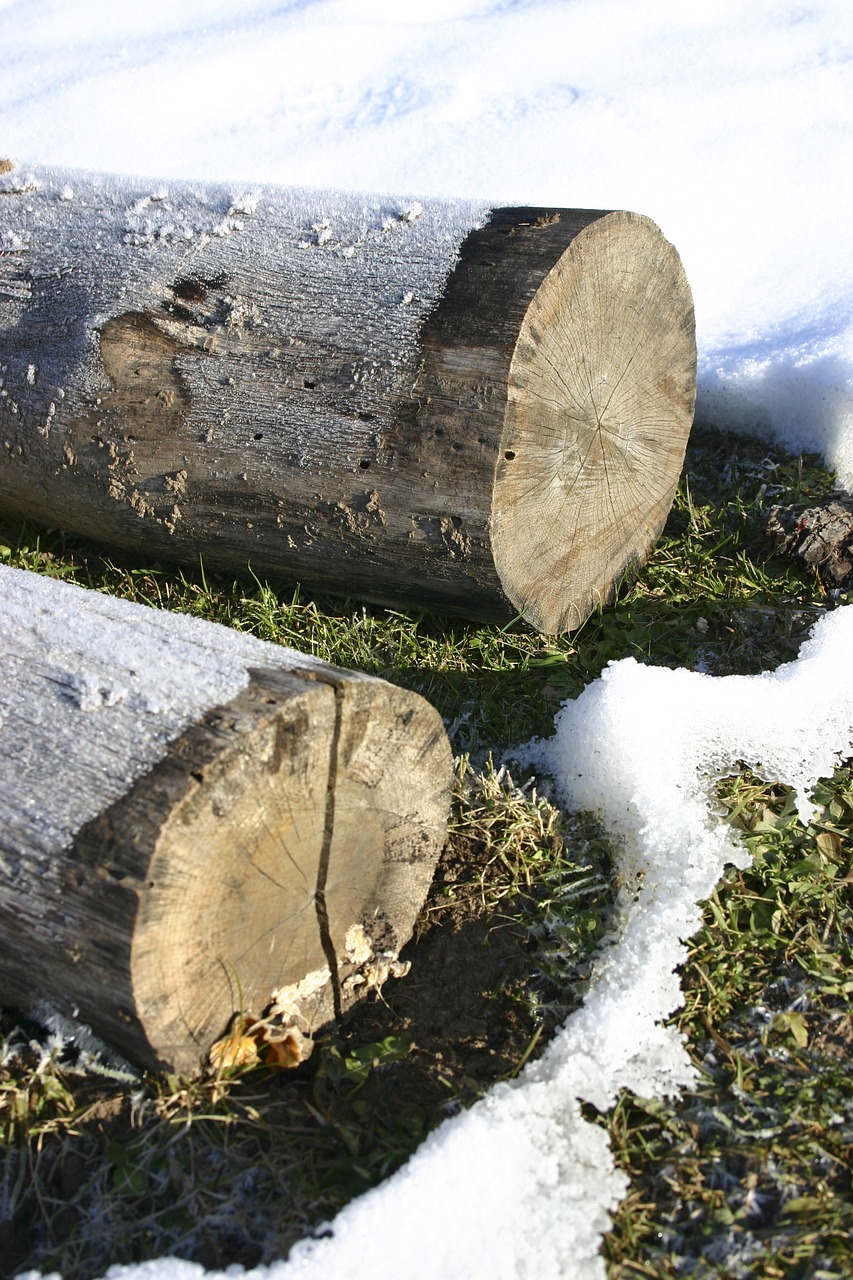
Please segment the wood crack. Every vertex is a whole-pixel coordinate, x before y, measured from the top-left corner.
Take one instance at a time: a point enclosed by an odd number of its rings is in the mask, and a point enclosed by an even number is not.
[[[337,955],[331,933],[326,891],[334,831],[339,748],[345,692],[342,682],[316,671],[301,669],[295,673],[310,680],[329,685],[334,693],[334,722],[330,745],[323,834],[314,895],[315,909],[321,946],[329,968],[335,1021],[340,1027],[343,1015],[342,997]]]

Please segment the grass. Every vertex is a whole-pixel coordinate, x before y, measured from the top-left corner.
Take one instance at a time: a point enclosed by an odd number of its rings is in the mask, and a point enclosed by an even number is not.
[[[853,1033],[850,998],[853,987],[853,926],[849,838],[853,816],[853,785],[849,766],[816,788],[817,814],[807,828],[798,821],[790,792],[767,786],[745,772],[720,791],[754,858],[750,869],[727,876],[707,905],[703,930],[694,937],[684,976],[686,1002],[675,1021],[688,1034],[701,1081],[675,1105],[624,1098],[608,1122],[619,1162],[631,1174],[632,1188],[606,1246],[613,1278],[637,1275],[640,1264],[653,1276],[822,1277],[850,1275],[853,1262],[853,1201],[850,1184],[853,1107],[849,1070]]]
[[[578,693],[611,660],[625,657],[719,673],[753,673],[792,659],[813,621],[847,596],[826,591],[814,574],[772,556],[761,529],[771,504],[819,498],[833,483],[815,459],[770,455],[759,442],[697,432],[666,530],[642,575],[572,636],[542,638],[517,625],[491,628],[281,592],[264,582],[113,562],[82,540],[14,524],[0,525],[0,560],[158,606],[190,612],[406,685],[431,699],[445,719],[459,763],[450,838],[412,945],[416,966],[406,981],[390,985],[295,1072],[239,1071],[189,1082],[168,1077],[125,1080],[76,1071],[73,1048],[9,1010],[0,1025],[0,1118],[5,1154],[0,1190],[0,1268],[59,1270],[70,1280],[100,1275],[109,1264],[175,1253],[212,1266],[270,1261],[354,1195],[387,1176],[443,1117],[517,1071],[581,997],[594,947],[606,928],[613,892],[607,843],[591,815],[561,815],[543,795],[490,763],[513,744],[549,731],[559,702]],[[842,1277],[853,1271],[849,1150],[853,1123],[847,1066],[852,1045],[850,862],[853,773],[849,763],[819,788],[817,814],[804,829],[786,793],[744,773],[725,784],[720,796],[754,855],[750,869],[729,875],[712,897],[684,970],[685,1004],[677,1017],[700,1072],[698,1085],[675,1104],[624,1097],[611,1114],[599,1118],[632,1185],[604,1247],[611,1280],[637,1276]]]

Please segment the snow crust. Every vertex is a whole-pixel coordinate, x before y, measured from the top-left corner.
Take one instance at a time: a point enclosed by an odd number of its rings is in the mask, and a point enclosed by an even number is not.
[[[674,1034],[656,1024],[681,1004],[678,980],[672,970],[686,958],[683,942],[701,923],[698,903],[709,896],[727,864],[746,866],[749,858],[730,826],[719,815],[714,798],[715,783],[746,765],[764,779],[793,788],[802,821],[808,822],[814,807],[809,796],[815,784],[853,751],[853,605],[824,615],[794,661],[761,675],[720,677],[641,664],[630,658],[612,664],[576,700],[566,703],[556,717],[554,738],[529,745],[521,754],[556,779],[561,802],[570,809],[595,811],[618,844],[618,869],[624,884],[619,906],[618,941],[600,957],[589,999],[568,1025],[573,1034],[559,1036],[528,1075],[572,1070],[577,1037],[606,1047],[596,1054],[600,1095],[583,1094],[599,1106],[606,1105],[615,1083],[644,1094],[652,1078],[660,1089],[669,1070],[681,1075]],[[658,1052],[662,1057],[651,1073],[647,1069]]]

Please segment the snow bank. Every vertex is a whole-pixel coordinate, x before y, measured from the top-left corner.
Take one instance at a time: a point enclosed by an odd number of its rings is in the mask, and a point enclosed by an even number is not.
[[[698,366],[697,422],[717,428],[755,435],[777,442],[790,453],[812,452],[821,455],[830,469],[836,472],[839,486],[853,493],[853,328],[848,333],[818,337],[808,344],[799,342],[796,336],[752,344],[744,353],[734,350],[703,353]]]

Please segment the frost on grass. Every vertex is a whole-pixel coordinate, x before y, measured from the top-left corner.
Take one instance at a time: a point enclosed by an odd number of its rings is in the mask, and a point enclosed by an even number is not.
[[[643,666],[631,659],[616,663],[557,715],[555,736],[514,753],[553,777],[565,806],[596,811],[612,836],[621,887],[612,937],[599,956],[583,1007],[570,1016],[542,1058],[528,1066],[515,1081],[497,1086],[472,1109],[444,1123],[392,1179],[348,1206],[314,1239],[298,1244],[287,1261],[249,1274],[269,1280],[342,1280],[364,1269],[414,1280],[505,1278],[604,1280],[605,1270],[598,1247],[627,1181],[614,1167],[604,1131],[582,1117],[583,1101],[606,1110],[624,1088],[646,1097],[673,1095],[694,1077],[679,1034],[661,1024],[682,1002],[676,968],[685,958],[684,940],[700,925],[699,901],[709,895],[727,863],[745,864],[747,856],[713,803],[715,783],[745,764],[767,779],[792,786],[803,818],[811,814],[810,790],[853,750],[853,606],[828,614],[818,623],[796,661],[760,676],[715,678],[700,673]],[[196,1265],[163,1260],[137,1268],[112,1268],[110,1277],[162,1280],[204,1275]]]
[[[13,1032],[0,1049],[0,1065],[13,1061],[27,1048],[38,1057],[33,1073],[40,1077],[60,1063],[63,1074],[94,1075],[126,1083],[135,1083],[141,1080],[140,1073],[114,1050],[93,1033],[89,1026],[47,1001],[40,1001],[29,1013],[31,1020],[42,1032],[40,1037],[26,1040],[20,1030]]]

